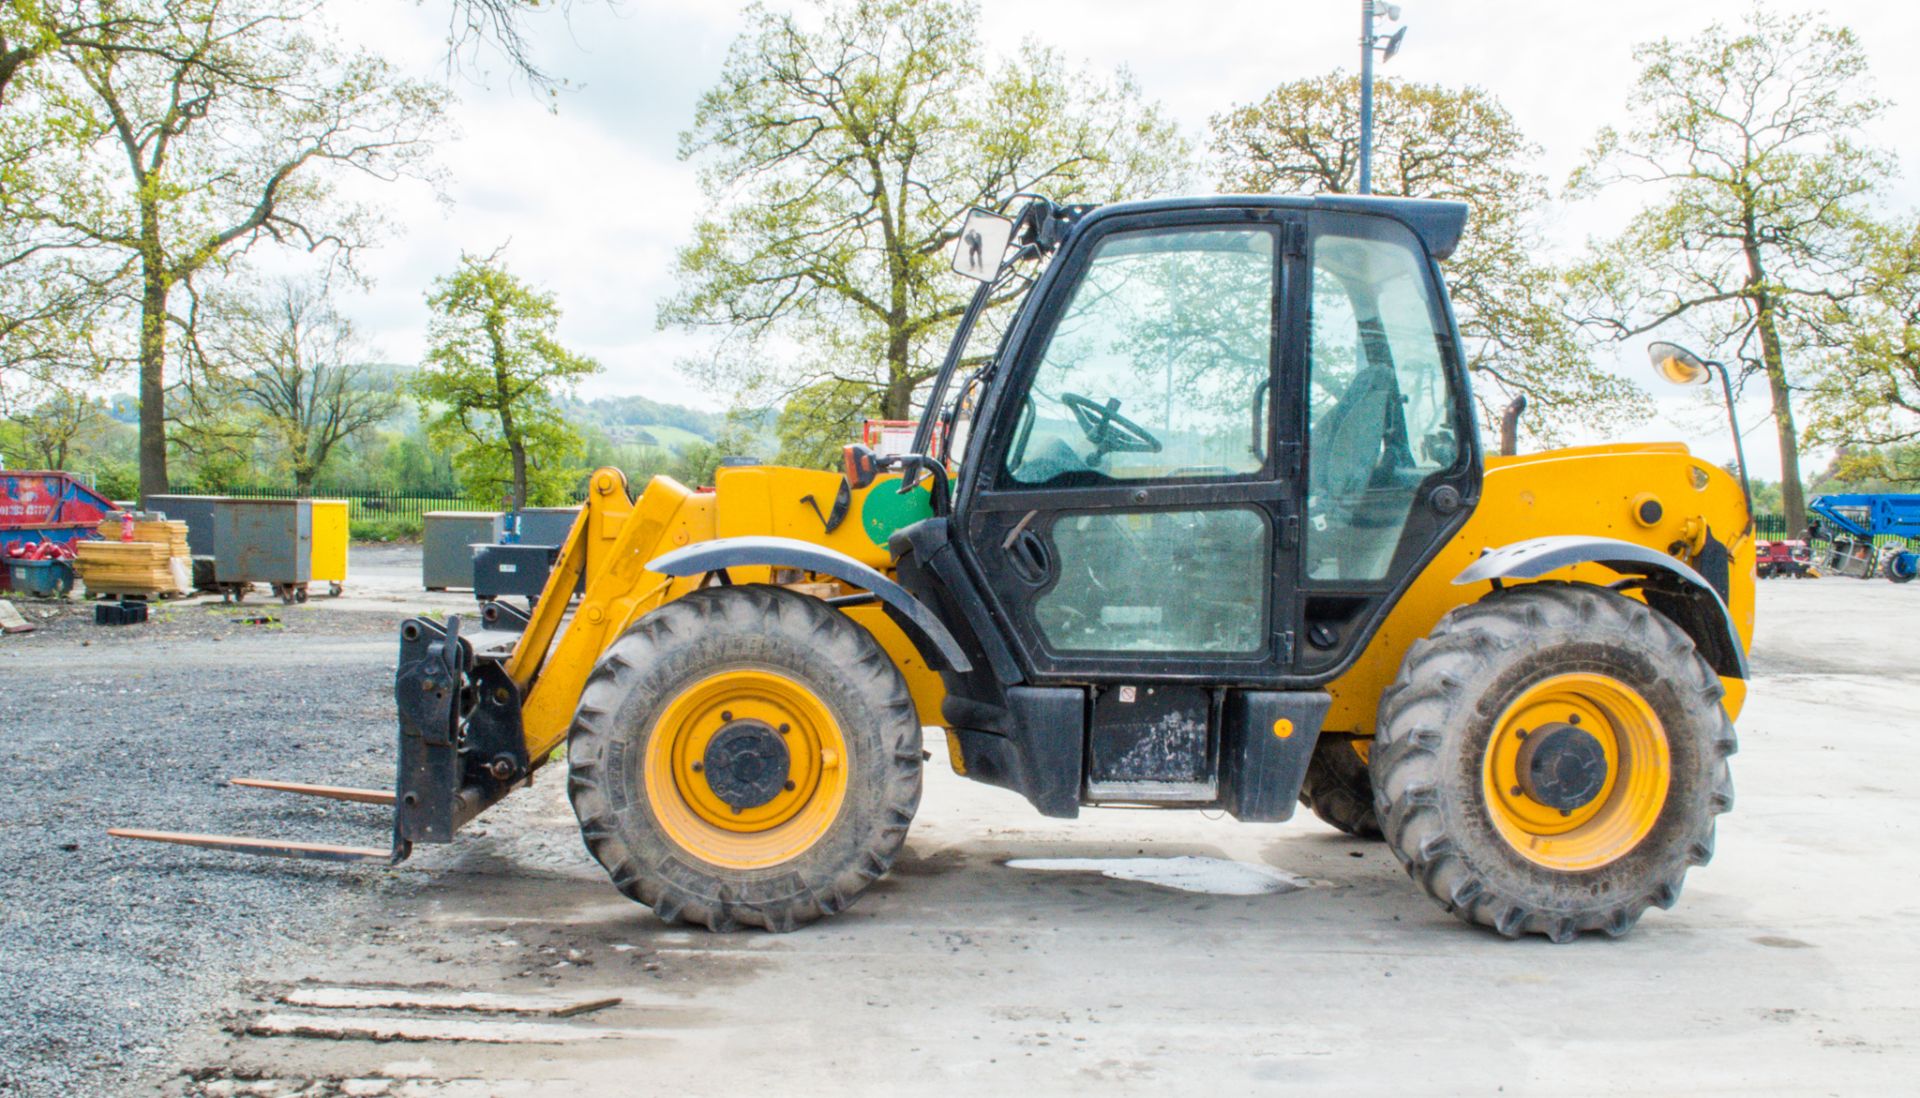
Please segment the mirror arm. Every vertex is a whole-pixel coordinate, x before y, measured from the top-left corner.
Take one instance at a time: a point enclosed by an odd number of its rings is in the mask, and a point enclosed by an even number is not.
[[[932,434],[944,399],[945,393],[975,326],[987,307],[994,289],[998,284],[998,279],[979,283],[972,298],[955,331],[937,374],[926,404],[927,411],[918,423],[909,451],[913,455],[927,455],[930,450]]]
[[[1720,375],[1733,440],[1740,479],[1748,514],[1748,527],[1752,528],[1754,513],[1752,495],[1742,435],[1739,424],[1729,371],[1723,363],[1710,360],[1705,363],[1710,370],[1716,368]]]

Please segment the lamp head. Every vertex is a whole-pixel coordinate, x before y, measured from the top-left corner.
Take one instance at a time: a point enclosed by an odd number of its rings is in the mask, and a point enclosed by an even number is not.
[[[1711,373],[1704,360],[1689,350],[1677,344],[1665,341],[1657,341],[1649,345],[1648,354],[1655,371],[1665,380],[1676,385],[1705,384],[1711,379]]]

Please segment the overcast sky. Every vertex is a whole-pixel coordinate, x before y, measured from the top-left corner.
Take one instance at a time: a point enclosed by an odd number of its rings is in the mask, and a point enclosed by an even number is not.
[[[464,250],[486,252],[505,244],[512,269],[560,297],[564,342],[601,360],[606,372],[584,387],[588,394],[636,393],[707,408],[725,408],[728,394],[703,391],[676,372],[675,363],[701,351],[698,339],[655,327],[655,305],[671,293],[673,251],[687,240],[701,204],[693,167],[677,159],[677,139],[742,26],[743,5],[715,0],[576,0],[569,17],[537,17],[532,24],[539,61],[572,83],[553,113],[491,57],[486,84],[456,77],[458,134],[441,145],[448,205],[419,184],[384,185],[370,195],[393,211],[397,231],[361,264],[375,286],[343,303],[381,360],[418,362],[426,325],[423,291]],[[1620,0],[1599,4],[1472,0],[1407,0],[1405,48],[1383,72],[1406,79],[1481,86],[1498,97],[1545,152],[1541,167],[1557,188],[1579,160],[1597,128],[1618,119],[1635,71],[1633,45],[1660,36],[1687,37],[1714,20],[1736,21],[1747,5],[1729,0]],[[1279,82],[1357,66],[1359,5],[1355,0],[981,0],[986,49],[1005,53],[1030,36],[1092,69],[1124,68],[1197,140],[1211,114],[1260,96]],[[1894,102],[1874,137],[1898,150],[1920,123],[1920,69],[1911,58],[1920,37],[1920,4],[1855,0],[1822,9],[1861,34],[1872,58],[1876,93]],[[442,1],[352,0],[328,5],[350,33],[421,74],[443,73],[446,5]],[[1633,438],[1682,438],[1719,461],[1732,456],[1726,430],[1697,394],[1657,391],[1661,416]],[[1635,207],[1633,193],[1556,210],[1560,248],[1616,229]],[[1765,401],[1756,390],[1741,407],[1756,476],[1777,480],[1778,460]],[[1894,205],[1920,207],[1920,189],[1906,176],[1889,182]],[[1647,377],[1638,345],[1623,352],[1616,368]]]

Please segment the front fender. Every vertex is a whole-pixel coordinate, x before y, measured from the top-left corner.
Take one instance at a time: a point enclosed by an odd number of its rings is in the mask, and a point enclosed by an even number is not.
[[[1489,550],[1456,576],[1455,585],[1535,579],[1571,565],[1595,563],[1626,576],[1644,577],[1639,587],[1649,606],[1673,620],[1690,638],[1716,673],[1727,678],[1748,679],[1746,652],[1724,599],[1710,582],[1689,565],[1655,549],[1614,538],[1564,535],[1530,539]]]
[[[827,575],[871,592],[881,602],[888,615],[916,645],[932,669],[965,673],[972,670],[970,661],[944,623],[911,593],[877,570],[841,552],[796,539],[774,536],[740,536],[697,543],[667,553],[647,563],[647,570],[665,576],[684,577],[724,571],[732,567],[763,566],[791,568]]]

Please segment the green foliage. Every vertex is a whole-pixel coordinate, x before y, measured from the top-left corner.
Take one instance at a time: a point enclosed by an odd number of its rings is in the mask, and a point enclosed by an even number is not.
[[[1847,492],[1873,493],[1884,492],[1912,493],[1920,488],[1920,442],[1859,449],[1842,449],[1829,468],[1814,478],[1812,488],[1813,494]]]
[[[1467,233],[1445,270],[1483,417],[1491,427],[1509,401],[1524,394],[1530,406],[1522,428],[1540,442],[1558,442],[1572,428],[1608,432],[1629,426],[1647,415],[1649,401],[1639,386],[1597,367],[1574,325],[1566,318],[1560,275],[1537,259],[1546,186],[1532,166],[1541,156],[1502,104],[1484,90],[1383,80],[1375,83],[1375,193],[1463,201],[1472,208]],[[1222,190],[1249,193],[1351,193],[1357,186],[1359,137],[1358,78],[1337,73],[1285,83],[1255,103],[1236,107],[1210,120],[1211,145]]]
[[[134,500],[139,498],[138,466],[129,458],[95,457],[91,462],[91,471],[94,475],[94,486],[97,491],[111,500]]]
[[[971,286],[948,270],[949,252],[968,207],[995,207],[1023,190],[1070,201],[1149,196],[1171,185],[1186,154],[1176,130],[1124,75],[1100,79],[1070,68],[1058,53],[1029,44],[1012,57],[992,59],[979,41],[976,7],[956,0],[832,0],[792,15],[755,4],[715,86],[702,97],[681,152],[698,163],[712,212],[678,256],[682,291],[661,309],[662,324],[715,328],[728,336],[717,356],[694,371],[746,407],[770,407],[823,382],[866,391],[888,418],[910,418],[914,388],[930,377]],[[816,433],[849,436],[855,423]]]
[[[554,336],[560,312],[554,297],[525,284],[507,271],[495,256],[463,255],[458,270],[437,280],[427,302],[434,312],[427,358],[412,390],[427,408],[429,438],[452,451],[454,465],[467,492],[484,498],[500,496],[514,507],[565,503],[580,478],[584,441],[562,413],[557,399],[579,378],[600,370],[597,362],[564,349]]]
[[[779,444],[777,463],[801,468],[834,469],[842,465],[844,445],[857,440],[853,428],[867,418],[877,418],[879,414],[873,390],[868,386],[837,380],[826,380],[806,387],[793,395],[779,413],[776,429]]]
[[[404,435],[392,439],[381,448],[378,464],[378,480],[404,492],[430,485],[446,485],[453,480],[451,458],[437,448],[429,448],[425,436]]]
[[[1865,128],[1884,107],[1866,91],[1866,56],[1854,34],[1804,14],[1780,15],[1758,7],[1735,29],[1716,24],[1689,41],[1659,40],[1636,50],[1642,73],[1627,105],[1633,121],[1625,130],[1604,129],[1571,185],[1577,194],[1617,185],[1646,185],[1652,198],[1618,238],[1597,243],[1573,277],[1586,325],[1609,339],[1626,340],[1659,330],[1700,343],[1696,349],[1760,379],[1768,388],[1781,455],[1782,510],[1789,529],[1806,525],[1793,392],[1809,381],[1830,338],[1822,323],[1834,305],[1861,294],[1861,252],[1871,234],[1868,206],[1894,166],[1891,157],[1862,143]]]
[[[712,486],[720,460],[729,455],[719,446],[702,443],[689,448],[674,459],[662,472],[689,487]]]
[[[1860,474],[1877,480],[1909,483],[1920,478],[1920,217],[1873,227],[1866,234],[1865,260],[1859,295],[1835,300],[1819,321],[1835,342],[1811,391],[1810,437],[1815,441],[1850,449],[1845,463]]]
[[[385,542],[417,540],[423,533],[423,519],[416,516],[353,518],[349,524],[350,540],[357,542]]]

